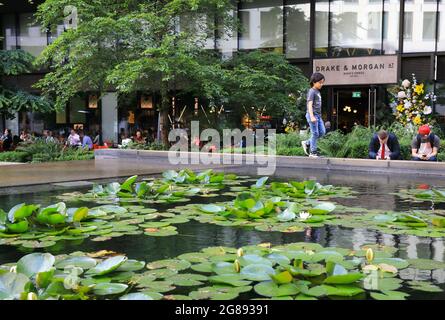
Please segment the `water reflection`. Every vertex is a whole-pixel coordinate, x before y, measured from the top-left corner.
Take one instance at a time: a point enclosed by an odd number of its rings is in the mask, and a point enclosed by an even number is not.
[[[275,245],[297,242],[315,242],[324,246],[350,248],[357,251],[365,244],[377,244],[398,248],[397,256],[404,259],[422,258],[443,261],[445,249],[443,239],[439,239],[402,235],[391,235],[362,228],[351,229],[335,226],[328,226],[321,228],[308,228],[301,232],[294,233],[262,232],[251,229],[231,227],[223,227],[191,221],[190,223],[176,225],[179,233],[177,236],[161,238],[143,236],[124,236],[103,242],[95,242],[88,239],[75,242],[60,242],[47,250],[55,254],[67,253],[80,250],[85,251],[110,250],[125,253],[131,258],[143,260],[147,262],[174,257],[183,253],[197,251],[210,246],[221,246],[238,247],[268,242]],[[337,173],[319,171],[291,170],[279,169],[274,179],[292,179],[303,180],[310,176],[325,184],[350,186],[359,193],[355,199],[334,199],[344,206],[364,207],[371,209],[378,209],[402,211],[412,209],[431,209],[432,202],[414,203],[404,201],[392,193],[403,188],[411,188],[426,182],[424,177],[387,176],[367,176],[359,174]],[[0,196],[0,207],[6,210],[20,202],[48,204],[55,203],[54,192]],[[402,279],[419,280],[432,280],[438,284],[445,284],[445,270],[423,271],[408,268],[400,272]],[[18,249],[8,246],[0,246],[0,263],[15,261],[25,254],[32,251],[29,249]],[[428,183],[440,187],[445,187],[445,182],[438,179],[428,179]],[[245,175],[255,175],[255,170],[251,168],[232,172]],[[445,204],[437,204],[433,208],[444,209]],[[161,212],[170,206],[157,206]],[[205,202],[211,202],[215,199],[209,198]],[[441,297],[445,299],[445,292]]]

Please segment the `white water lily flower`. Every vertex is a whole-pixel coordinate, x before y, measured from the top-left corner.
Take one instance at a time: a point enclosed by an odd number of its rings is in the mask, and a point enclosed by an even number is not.
[[[423,110],[423,114],[428,115],[432,113],[432,109],[431,106],[425,106],[425,108]]]
[[[399,99],[403,99],[406,98],[406,93],[403,91],[398,92],[398,95],[397,95]]]
[[[308,219],[312,216],[310,213],[306,212],[300,212],[299,215],[299,219],[302,221],[304,221]]]
[[[408,88],[411,84],[409,80],[405,79],[402,83],[402,85],[404,88]]]

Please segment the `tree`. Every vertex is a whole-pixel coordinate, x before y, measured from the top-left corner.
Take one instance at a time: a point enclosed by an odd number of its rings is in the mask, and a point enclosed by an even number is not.
[[[47,66],[51,70],[36,86],[42,90],[44,95],[54,97],[56,106],[63,107],[77,92],[88,91],[104,92],[110,90],[123,94],[139,91],[157,93],[160,97],[161,126],[163,142],[167,144],[168,132],[168,118],[172,97],[178,92],[188,92],[204,98],[213,104],[231,104],[235,106],[267,106],[268,111],[279,113],[283,111],[292,112],[296,105],[288,96],[297,97],[306,81],[297,68],[291,66],[282,55],[258,52],[240,56],[225,62],[221,60],[217,50],[206,48],[206,43],[217,35],[219,39],[231,37],[232,33],[238,31],[238,22],[232,13],[235,8],[231,0],[97,0],[93,2],[85,0],[47,0],[38,7],[37,18],[41,24],[52,29],[64,19],[64,9],[71,5],[77,9],[78,19],[77,28],[69,28],[42,52],[37,64]]]
[[[37,85],[45,95],[55,96],[57,106],[62,106],[79,91],[92,90],[103,92],[107,90],[115,90],[121,93],[126,93],[140,90],[158,92],[161,97],[160,107],[163,141],[167,143],[167,122],[172,92],[179,83],[179,89],[186,89],[188,85],[200,80],[195,77],[202,67],[200,61],[205,51],[205,42],[209,37],[209,30],[216,30],[215,23],[223,27],[224,32],[230,30],[233,20],[230,13],[233,8],[230,0],[155,0],[151,1],[141,0],[100,0],[93,2],[85,0],[48,0],[38,7],[37,17],[41,24],[52,28],[64,19],[64,9],[68,6],[76,6],[79,22],[78,27],[67,30],[57,40],[45,49],[38,62],[49,67],[51,71]],[[178,25],[183,27],[178,31]]]
[[[16,112],[28,110],[27,111],[49,112],[54,111],[51,101],[42,97],[34,95],[28,92],[6,85],[0,84],[0,114],[9,119],[13,119]],[[0,50],[0,76],[14,76],[31,72],[33,68],[34,57],[28,53],[22,50]]]
[[[272,52],[263,52],[258,50],[248,53],[242,53],[223,64],[223,68],[228,70],[228,77],[224,84],[226,88],[225,91],[229,93],[227,97],[229,104],[235,107],[260,112],[277,117],[287,116],[292,117],[297,117],[301,116],[300,112],[296,105],[300,98],[304,98],[305,93],[308,88],[309,81],[303,74],[299,68],[292,65],[286,60],[283,54]]]

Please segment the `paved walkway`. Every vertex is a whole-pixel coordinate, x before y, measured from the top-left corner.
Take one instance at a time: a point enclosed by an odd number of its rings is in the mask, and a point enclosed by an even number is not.
[[[96,160],[45,163],[33,164],[20,164],[4,166],[0,169],[0,188],[11,188],[10,192],[14,192],[12,187],[21,187],[35,185],[46,185],[67,182],[104,179],[118,177],[125,177],[133,175],[145,175],[158,174],[169,169],[179,170],[185,168],[189,168],[193,170],[211,168],[220,169],[224,168],[230,171],[242,174],[257,175],[256,169],[265,166],[256,164],[246,164],[245,157],[240,164],[216,165],[173,165],[168,162],[167,152],[123,150],[96,150]],[[408,161],[381,161],[357,159],[338,159],[326,158],[314,159],[306,157],[288,157],[278,156],[273,158],[276,163],[277,171],[292,172],[303,172],[307,175],[325,174],[329,172],[348,179],[348,175],[354,175],[357,180],[361,175],[365,179],[375,179],[374,175],[383,175],[411,180],[434,179],[443,179],[445,175],[445,163],[423,163]]]

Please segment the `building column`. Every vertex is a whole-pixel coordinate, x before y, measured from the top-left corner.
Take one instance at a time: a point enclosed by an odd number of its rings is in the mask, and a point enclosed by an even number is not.
[[[8,120],[10,119],[5,119],[5,129],[10,129],[13,136],[15,135],[19,135],[19,114],[17,113],[15,113],[15,115],[14,119]]]
[[[118,142],[118,132],[117,128],[118,124],[118,96],[116,92],[107,92],[102,98],[102,108],[101,112],[102,116],[102,135],[104,142],[109,141],[116,143]]]

